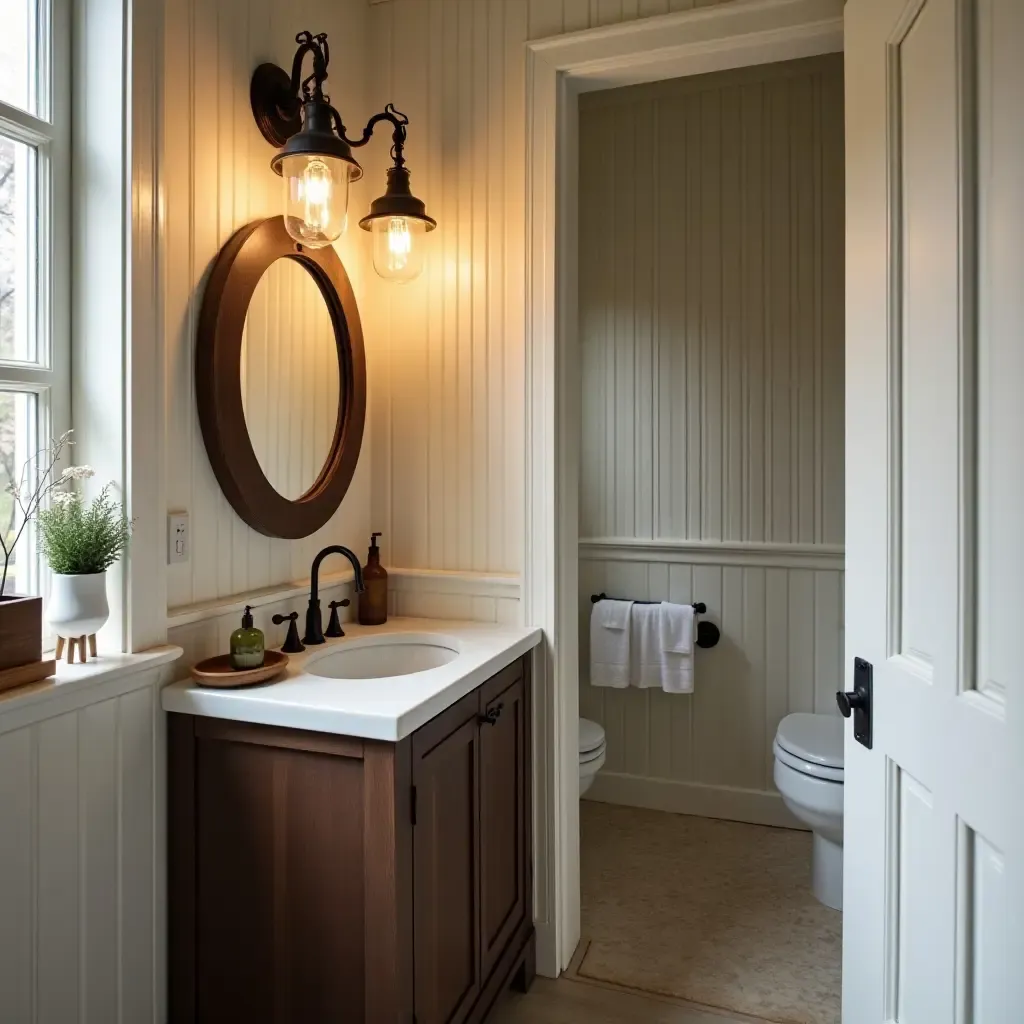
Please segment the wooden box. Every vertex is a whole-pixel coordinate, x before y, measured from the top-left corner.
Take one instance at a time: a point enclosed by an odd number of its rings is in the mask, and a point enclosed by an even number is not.
[[[42,652],[42,598],[33,596],[7,595],[0,598],[0,671],[40,661]]]

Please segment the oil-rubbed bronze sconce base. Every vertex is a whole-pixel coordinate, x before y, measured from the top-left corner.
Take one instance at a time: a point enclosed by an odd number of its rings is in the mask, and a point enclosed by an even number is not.
[[[250,87],[250,103],[254,118],[263,137],[276,148],[280,148],[302,128],[301,107],[291,90],[291,78],[285,70],[272,63],[263,63],[257,67],[252,76]]]

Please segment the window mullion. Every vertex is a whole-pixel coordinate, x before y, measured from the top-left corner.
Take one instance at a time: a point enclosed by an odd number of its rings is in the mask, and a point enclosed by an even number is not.
[[[46,388],[50,388],[56,386],[56,378],[61,376],[48,368],[33,364],[27,364],[11,362],[0,362],[0,389],[23,390],[32,390],[36,391]]]
[[[15,107],[0,101],[0,133],[16,141],[35,147],[45,146],[53,140],[57,130],[53,124]]]

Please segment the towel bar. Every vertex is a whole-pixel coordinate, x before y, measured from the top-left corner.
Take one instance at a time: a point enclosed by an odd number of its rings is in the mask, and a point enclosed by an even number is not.
[[[711,648],[717,645],[721,635],[719,627],[712,622],[697,622],[697,630],[696,645],[704,649]],[[707,610],[705,602],[693,602],[692,607],[696,615],[705,614]],[[591,603],[595,604],[603,600],[623,600],[615,598],[609,598],[607,594],[603,593],[591,595]],[[659,604],[664,602],[648,600],[635,600],[633,604]]]

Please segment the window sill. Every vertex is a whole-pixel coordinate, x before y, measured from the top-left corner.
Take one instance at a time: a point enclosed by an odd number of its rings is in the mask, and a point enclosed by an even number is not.
[[[172,664],[184,653],[180,647],[168,645],[153,648],[138,654],[102,655],[83,664],[70,664],[58,660],[56,677],[0,693],[0,734],[57,714],[73,710],[135,688],[135,676]]]

